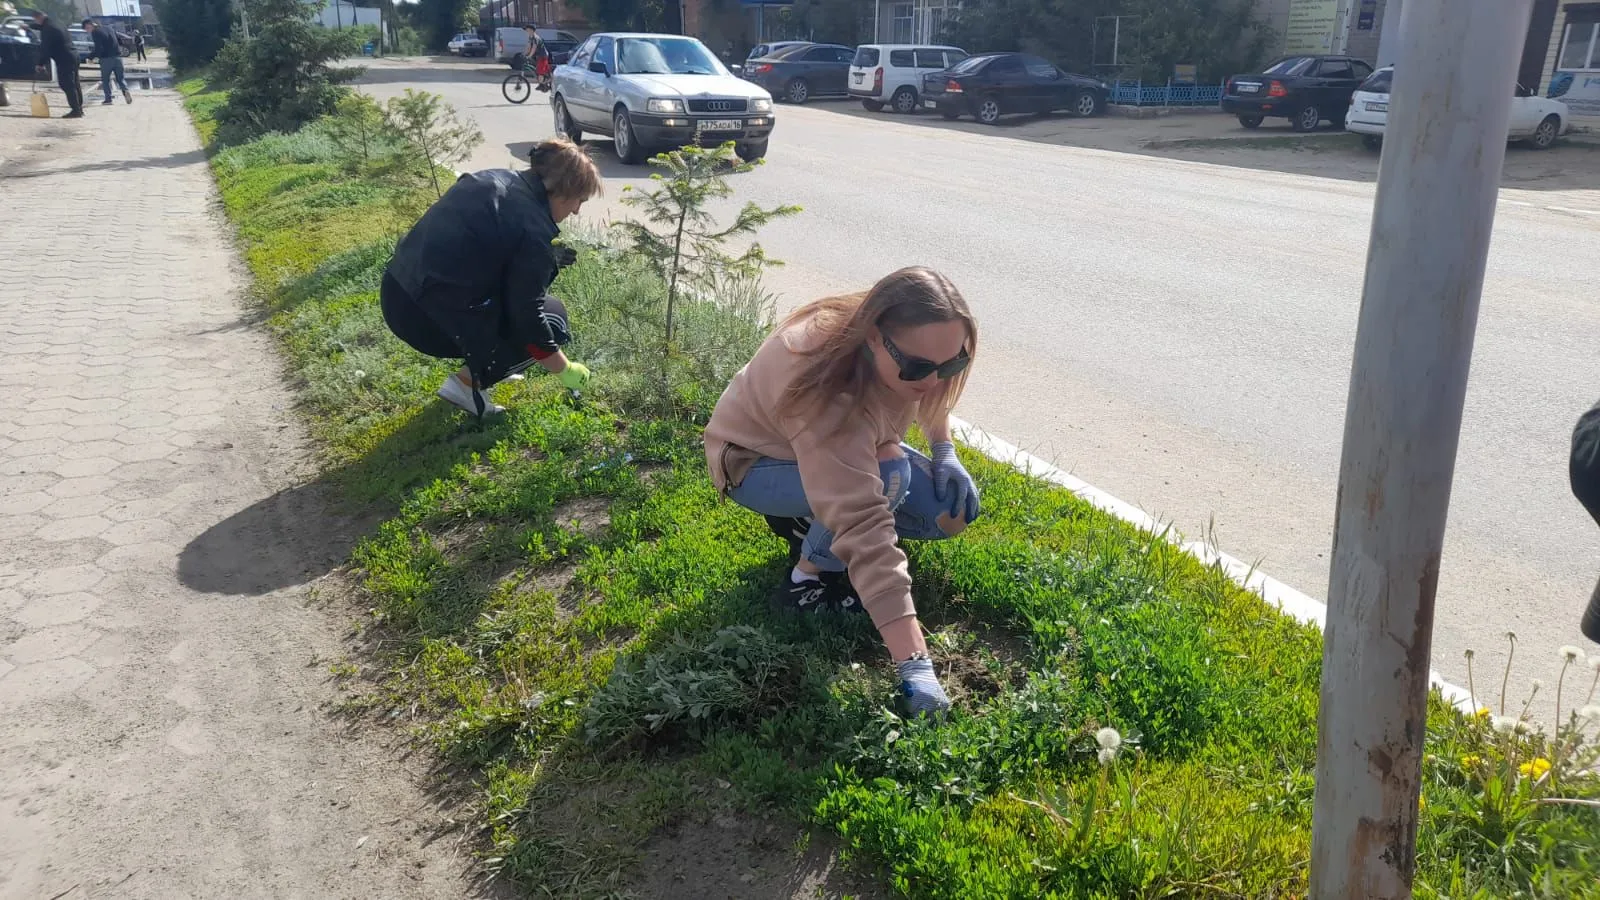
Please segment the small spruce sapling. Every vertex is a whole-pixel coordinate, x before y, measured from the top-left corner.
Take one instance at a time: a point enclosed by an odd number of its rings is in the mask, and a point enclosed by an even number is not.
[[[461,121],[453,107],[440,95],[407,88],[404,95],[389,99],[384,106],[384,116],[393,132],[416,158],[410,162],[425,168],[437,197],[442,197],[443,190],[438,171],[439,166],[452,166],[467,159],[475,147],[483,141],[483,134],[474,123]]]

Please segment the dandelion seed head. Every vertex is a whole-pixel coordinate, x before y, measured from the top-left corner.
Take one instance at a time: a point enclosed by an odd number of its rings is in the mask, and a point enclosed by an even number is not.
[[[1103,748],[1098,751],[1098,761],[1103,766],[1108,766],[1116,760],[1117,756],[1117,750],[1109,748]]]
[[[1514,723],[1513,731],[1518,734],[1530,734],[1533,730],[1532,726],[1526,721],[1519,720]]]
[[[1097,743],[1102,750],[1108,750],[1115,751],[1121,746],[1122,740],[1121,736],[1115,728],[1105,727],[1096,732],[1096,739]]]
[[[1583,707],[1578,710],[1577,715],[1579,719],[1594,722],[1600,722],[1600,705],[1592,704]]]
[[[366,377],[366,373],[362,370],[354,370],[354,377],[358,380],[364,380]]]
[[[1544,688],[1544,680],[1537,678],[1532,678],[1530,681],[1531,692],[1536,692]]]
[[[1558,650],[1564,661],[1571,663],[1580,661],[1584,658],[1584,654],[1578,647],[1571,645],[1564,645]]]
[[[1510,732],[1514,730],[1518,724],[1516,719],[1508,716],[1495,715],[1491,717],[1491,724],[1497,731],[1506,732]]]

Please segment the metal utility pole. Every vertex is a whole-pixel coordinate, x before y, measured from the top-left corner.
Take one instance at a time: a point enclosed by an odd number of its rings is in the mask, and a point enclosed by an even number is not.
[[[1378,68],[1395,64],[1399,48],[1399,27],[1403,0],[1386,0],[1382,13],[1378,50],[1375,63]]]
[[[1407,0],[1399,30],[1404,69],[1395,76],[1378,181],[1347,408],[1336,514],[1321,688],[1310,894],[1312,900],[1394,900],[1411,897],[1435,595],[1474,333],[1506,143],[1510,101],[1533,0]]]

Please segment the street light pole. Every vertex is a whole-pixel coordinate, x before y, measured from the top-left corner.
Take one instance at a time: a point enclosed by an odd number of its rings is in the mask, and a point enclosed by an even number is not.
[[[1347,407],[1336,513],[1321,685],[1310,894],[1314,900],[1394,900],[1411,897],[1435,596],[1472,346],[1507,136],[1510,103],[1532,0],[1406,0],[1400,25],[1400,56],[1407,64],[1395,77],[1378,180]]]

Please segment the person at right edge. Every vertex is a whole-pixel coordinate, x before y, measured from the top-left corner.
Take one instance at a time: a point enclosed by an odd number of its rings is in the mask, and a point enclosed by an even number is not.
[[[443,359],[463,358],[465,366],[445,380],[438,397],[476,416],[505,411],[486,397],[487,389],[537,363],[575,392],[590,378],[587,367],[567,359],[560,347],[570,338],[564,306],[546,293],[562,268],[574,259],[570,248],[555,246],[559,224],[601,191],[601,177],[592,160],[579,147],[562,137],[536,143],[529,155],[531,169],[519,172],[499,168],[461,176],[398,243],[380,286],[380,302],[386,324],[397,337],[421,353]]]
[[[955,454],[949,417],[964,388],[969,366],[977,351],[977,325],[964,299],[947,278],[931,269],[914,266],[886,276],[866,293],[817,300],[791,313],[725,389],[705,430],[706,454],[714,483],[726,498],[767,518],[770,525],[791,521],[791,571],[775,595],[776,603],[804,612],[863,609],[871,617],[896,667],[910,715],[941,713],[951,705],[938,680],[913,603],[912,580],[899,539],[936,540],[957,535],[979,516],[978,490]],[[905,436],[914,420],[931,443],[931,459],[905,444]]]
[[[1600,526],[1600,403],[1581,416],[1573,432],[1569,468],[1570,485],[1575,496]],[[1588,639],[1600,643],[1600,583],[1597,584],[1581,622],[1581,630]]]

